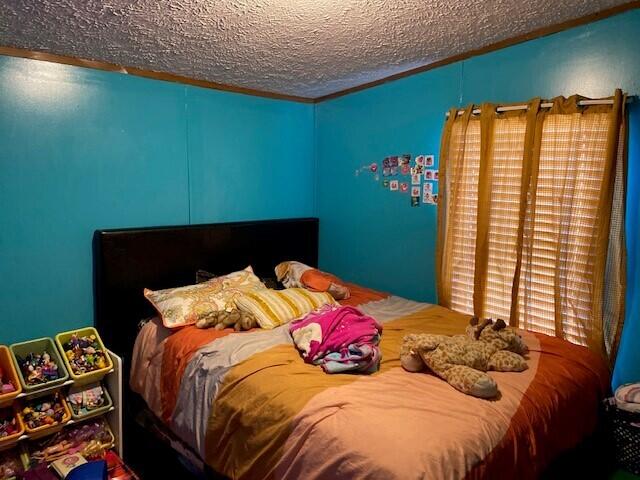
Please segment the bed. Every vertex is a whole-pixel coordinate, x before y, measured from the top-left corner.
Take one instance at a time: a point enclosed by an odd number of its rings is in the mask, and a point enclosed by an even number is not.
[[[528,370],[522,373],[491,373],[502,392],[497,400],[487,401],[464,395],[430,374],[404,372],[399,363],[399,345],[405,333],[461,333],[470,318],[441,307],[410,300],[354,285],[348,301],[383,324],[381,371],[371,375],[328,375],[302,361],[285,328],[244,332],[201,330],[190,327],[171,333],[154,318],[137,331],[139,320],[154,313],[139,298],[142,287],[160,288],[190,283],[197,268],[223,273],[252,264],[258,273],[268,276],[279,261],[295,258],[311,265],[317,265],[317,219],[299,219],[156,229],[96,232],[96,322],[106,342],[127,358],[131,368],[130,396],[140,396],[143,405],[179,440],[175,443],[208,466],[209,470],[231,478],[345,478],[409,479],[414,478],[538,478],[557,457],[579,445],[597,429],[599,403],[608,390],[608,372],[600,359],[584,348],[546,335],[521,332],[530,350]]]

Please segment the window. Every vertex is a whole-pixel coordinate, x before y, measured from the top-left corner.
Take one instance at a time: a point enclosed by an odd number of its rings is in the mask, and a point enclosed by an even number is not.
[[[615,97],[593,103],[576,97],[558,99],[543,105],[538,98],[523,106],[500,109],[488,103],[475,110],[472,105],[461,113],[454,109],[450,112],[443,136],[441,156],[438,255],[438,290],[440,303],[454,310],[483,317],[502,318],[515,326],[563,338],[599,351],[610,357],[614,356],[623,317],[624,272],[623,209],[625,119],[624,114],[624,97],[618,90]]]

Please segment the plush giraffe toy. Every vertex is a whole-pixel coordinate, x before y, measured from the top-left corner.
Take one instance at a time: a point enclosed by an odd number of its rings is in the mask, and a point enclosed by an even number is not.
[[[402,366],[410,372],[421,372],[426,366],[437,375],[448,382],[453,387],[466,394],[482,398],[494,398],[498,393],[497,383],[485,372],[491,370],[505,372],[521,372],[528,368],[524,355],[529,351],[521,337],[512,329],[506,327],[504,320],[493,321],[489,319],[480,321],[473,316],[464,335],[449,336],[426,334],[410,334],[404,337],[400,354]]]

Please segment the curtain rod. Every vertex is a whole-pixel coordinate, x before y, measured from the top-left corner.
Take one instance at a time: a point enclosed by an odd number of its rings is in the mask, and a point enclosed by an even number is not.
[[[578,106],[601,105],[606,105],[613,104],[613,99],[598,99],[594,100],[583,100],[578,102]],[[498,112],[502,112],[522,110],[526,110],[528,107],[528,105],[524,104],[523,105],[503,106],[497,107],[496,110]],[[540,108],[550,108],[553,106],[553,102],[546,102],[540,104]],[[472,110],[472,114],[476,115],[482,113],[480,108]],[[458,110],[456,115],[463,115],[465,111],[463,110]],[[627,103],[631,102],[633,99],[632,95],[627,98]],[[446,117],[449,117],[449,112],[446,112]]]

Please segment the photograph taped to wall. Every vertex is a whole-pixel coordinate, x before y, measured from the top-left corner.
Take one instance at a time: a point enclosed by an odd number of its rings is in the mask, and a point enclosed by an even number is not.
[[[419,174],[413,174],[411,177],[411,184],[414,185],[420,185],[421,181],[421,175]]]
[[[436,196],[431,193],[427,193],[429,192],[423,194],[423,203],[428,204],[436,204],[437,202],[435,198]]]
[[[416,165],[419,166],[424,166],[425,164],[425,159],[424,155],[418,155],[415,160]]]
[[[414,197],[419,197],[420,195],[420,187],[418,186],[412,186],[411,189],[411,196]]]
[[[389,157],[390,171],[391,176],[396,176],[398,173],[398,157],[396,156],[391,156],[393,157]]]
[[[433,186],[432,184],[427,182],[428,183],[424,183],[422,187],[423,189],[422,191],[423,195],[427,193],[429,193],[429,194],[433,193]]]
[[[414,207],[418,207],[420,204],[420,197],[418,196],[411,196],[411,206]]]
[[[425,157],[425,161],[424,165],[427,167],[433,167],[434,165],[434,155],[426,155]]]
[[[391,158],[387,157],[383,159],[382,165],[383,175],[384,177],[391,176],[391,168],[390,159]]]
[[[404,182],[400,183],[400,190],[402,193],[406,193],[408,190],[409,186],[407,182]]]
[[[424,179],[427,180],[437,180],[438,178],[438,171],[429,169],[424,171]]]
[[[411,172],[410,171],[411,154],[403,154],[403,155],[399,157],[400,173],[403,175],[407,175]]]
[[[397,180],[391,180],[389,183],[389,187],[391,191],[397,191],[399,188],[399,181]]]

